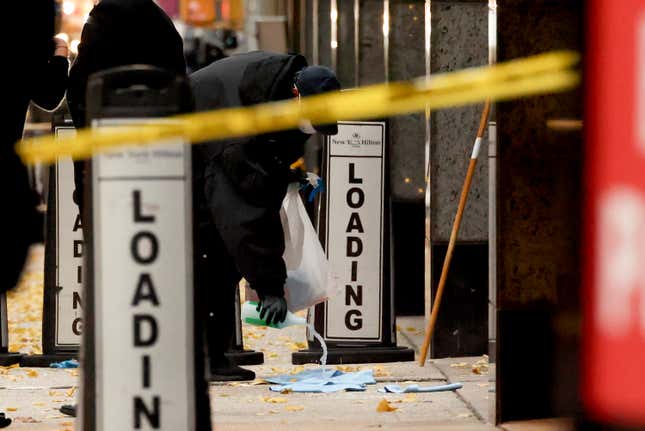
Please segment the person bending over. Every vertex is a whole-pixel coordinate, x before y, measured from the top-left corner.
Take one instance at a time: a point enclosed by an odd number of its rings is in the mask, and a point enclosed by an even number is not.
[[[201,234],[196,238],[200,258],[207,256],[201,271],[202,285],[210,296],[209,305],[211,309],[206,327],[212,380],[251,380],[255,377],[253,372],[232,365],[224,355],[230,344],[235,330],[234,301],[235,289],[243,276],[260,296],[260,312],[270,322],[284,322],[287,310],[284,288],[287,275],[285,262],[282,257],[285,248],[283,231],[279,212],[289,184],[294,178],[289,166],[303,156],[305,143],[314,133],[337,134],[337,124],[315,127],[305,121],[299,129],[257,136],[207,143],[200,146],[203,165],[200,172],[195,172],[196,196],[201,212],[199,217]],[[319,66],[309,66],[302,55],[287,55],[257,51],[233,56],[213,63],[190,76],[197,111],[244,106],[308,96],[341,89],[338,80],[330,69]]]

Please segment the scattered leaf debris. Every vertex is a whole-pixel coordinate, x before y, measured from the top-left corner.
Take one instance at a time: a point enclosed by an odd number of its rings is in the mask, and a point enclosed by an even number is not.
[[[382,399],[377,406],[376,411],[381,413],[386,412],[392,412],[397,410],[399,409],[395,407],[390,404],[387,400],[388,399]]]
[[[302,411],[304,410],[304,406],[296,405],[287,405],[286,407],[285,405],[285,410],[291,412],[295,412]]]

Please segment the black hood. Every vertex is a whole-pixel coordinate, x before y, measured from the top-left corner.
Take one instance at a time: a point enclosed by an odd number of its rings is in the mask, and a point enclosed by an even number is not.
[[[300,55],[288,55],[260,52],[250,56],[250,61],[244,71],[239,88],[240,99],[243,106],[253,105],[270,101],[286,100],[293,97],[292,91],[296,73],[307,66],[306,59]]]
[[[290,55],[259,51],[254,51],[221,59],[192,74],[191,79],[197,99],[198,109],[207,109],[244,106],[248,106],[273,101],[283,100],[293,97],[291,90],[296,73],[307,66],[306,59],[300,55]]]
[[[236,55],[217,61],[192,74],[191,79],[196,109],[200,111],[247,106],[293,98],[292,89],[296,73],[307,66],[306,59],[300,55],[290,55],[259,51]],[[220,153],[228,145],[256,140],[276,140],[282,142],[291,142],[295,144],[306,141],[309,137],[297,130],[249,138],[226,139],[224,143],[208,143],[203,146],[205,157],[210,158]]]

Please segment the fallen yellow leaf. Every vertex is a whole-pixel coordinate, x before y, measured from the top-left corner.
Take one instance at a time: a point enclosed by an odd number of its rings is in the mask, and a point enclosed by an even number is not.
[[[74,386],[66,392],[67,397],[72,397],[75,393],[77,389],[75,386]]]
[[[285,410],[291,412],[303,411],[304,410],[304,406],[292,405],[287,405],[289,406],[285,406]]]
[[[27,376],[34,378],[39,376],[39,373],[35,370],[31,369],[33,370],[28,370],[26,374],[27,374]]]
[[[390,405],[386,399],[382,399],[377,406],[376,411],[379,412],[392,412],[397,410],[397,408]]]
[[[355,366],[341,365],[337,365],[336,368],[338,370],[346,373],[351,372],[355,372],[359,370],[359,367]]]
[[[264,397],[263,400],[264,402],[274,404],[280,404],[287,403],[287,399],[282,397]]]
[[[9,412],[14,412],[18,410],[16,407],[6,407],[6,410]]]
[[[484,357],[473,364],[471,369],[473,373],[479,375],[483,374],[487,374],[489,370],[489,363],[488,356],[484,355]]]

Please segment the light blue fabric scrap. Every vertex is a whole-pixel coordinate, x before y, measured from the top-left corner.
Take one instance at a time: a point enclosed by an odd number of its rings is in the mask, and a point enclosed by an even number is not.
[[[400,386],[396,385],[387,385],[383,388],[378,390],[378,392],[385,393],[427,393],[434,392],[451,391],[460,389],[464,386],[460,383],[454,383],[450,384],[427,387],[421,387],[417,384],[410,385],[404,388]]]
[[[69,360],[67,360],[59,362],[50,363],[49,367],[52,368],[66,368],[64,369],[73,368],[78,368],[79,366],[79,362],[73,359]]]
[[[366,391],[365,385],[376,383],[372,370],[365,370],[357,372],[345,373],[339,370],[317,368],[319,369],[306,370],[300,373],[293,375],[283,375],[266,378],[267,382],[276,384],[269,388],[271,391],[278,392],[286,391],[316,393],[329,393],[341,391]]]

